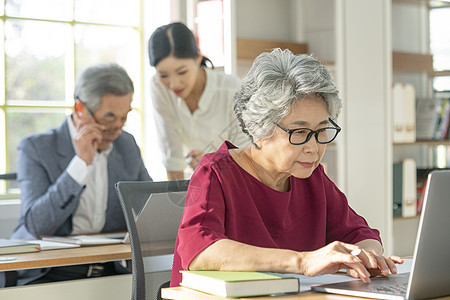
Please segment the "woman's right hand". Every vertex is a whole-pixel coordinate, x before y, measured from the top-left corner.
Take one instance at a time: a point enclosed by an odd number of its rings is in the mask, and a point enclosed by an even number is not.
[[[194,170],[195,170],[198,165],[198,164],[203,156],[204,155],[202,151],[198,150],[192,150],[185,156],[186,161],[190,167]]]
[[[354,271],[362,281],[366,283],[370,282],[370,274],[359,258],[351,254],[352,250],[361,249],[358,246],[341,242],[333,242],[315,251],[305,252],[301,252],[301,261],[299,261],[300,274],[303,274],[309,276],[313,276],[334,273],[341,269],[350,269]]]

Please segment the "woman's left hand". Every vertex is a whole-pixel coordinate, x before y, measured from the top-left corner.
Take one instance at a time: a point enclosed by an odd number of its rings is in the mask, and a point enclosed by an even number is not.
[[[395,264],[402,264],[403,260],[401,257],[397,256],[384,257],[376,252],[378,251],[365,249],[361,247],[361,252],[356,256],[359,258],[370,274],[372,278],[373,277],[381,275],[387,276],[392,273],[393,274],[397,274],[397,269]],[[357,272],[352,269],[348,269],[347,272],[348,275],[358,278]]]
[[[186,160],[189,166],[194,170],[195,170],[198,165],[198,164],[203,156],[204,155],[202,151],[198,150],[191,150],[186,156]]]

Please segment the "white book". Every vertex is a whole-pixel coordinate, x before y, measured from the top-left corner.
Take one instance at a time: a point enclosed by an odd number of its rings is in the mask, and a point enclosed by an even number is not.
[[[405,131],[404,138],[403,142],[411,142],[411,143],[416,141],[416,128],[415,95],[415,87],[411,84],[403,84],[403,98],[404,120],[404,127]]]
[[[402,190],[403,188],[402,195],[403,193],[402,202],[402,217],[412,217],[417,215],[417,173],[416,160],[408,158],[403,160],[403,181]]]
[[[394,83],[392,89],[393,111],[393,142],[405,142],[406,138],[406,131],[405,108],[405,103],[403,95],[403,84],[399,83]]]

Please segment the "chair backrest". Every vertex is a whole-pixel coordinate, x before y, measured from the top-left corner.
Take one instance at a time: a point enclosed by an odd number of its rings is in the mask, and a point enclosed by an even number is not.
[[[7,173],[3,174],[0,174],[0,180],[16,180],[17,178],[17,173]]]
[[[158,299],[158,292],[161,285],[170,280],[173,258],[173,248],[184,205],[189,180],[174,181],[152,182],[123,181],[116,183],[115,187],[123,210],[128,230],[132,254],[132,294],[132,300]],[[151,250],[151,245],[168,243],[171,245],[170,254],[159,254]]]
[[[18,189],[17,177],[17,173],[6,173],[4,174],[0,174],[0,195],[17,193]]]

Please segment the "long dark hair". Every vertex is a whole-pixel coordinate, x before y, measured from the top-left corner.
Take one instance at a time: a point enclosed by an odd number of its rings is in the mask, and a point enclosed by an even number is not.
[[[148,50],[151,67],[154,67],[162,60],[170,55],[173,55],[177,58],[189,58],[196,59],[199,54],[199,50],[197,46],[197,42],[192,32],[187,26],[180,22],[176,22],[158,27],[152,34],[148,42]],[[208,63],[212,69],[214,67],[213,63],[206,57],[202,56],[201,66],[208,67]]]

